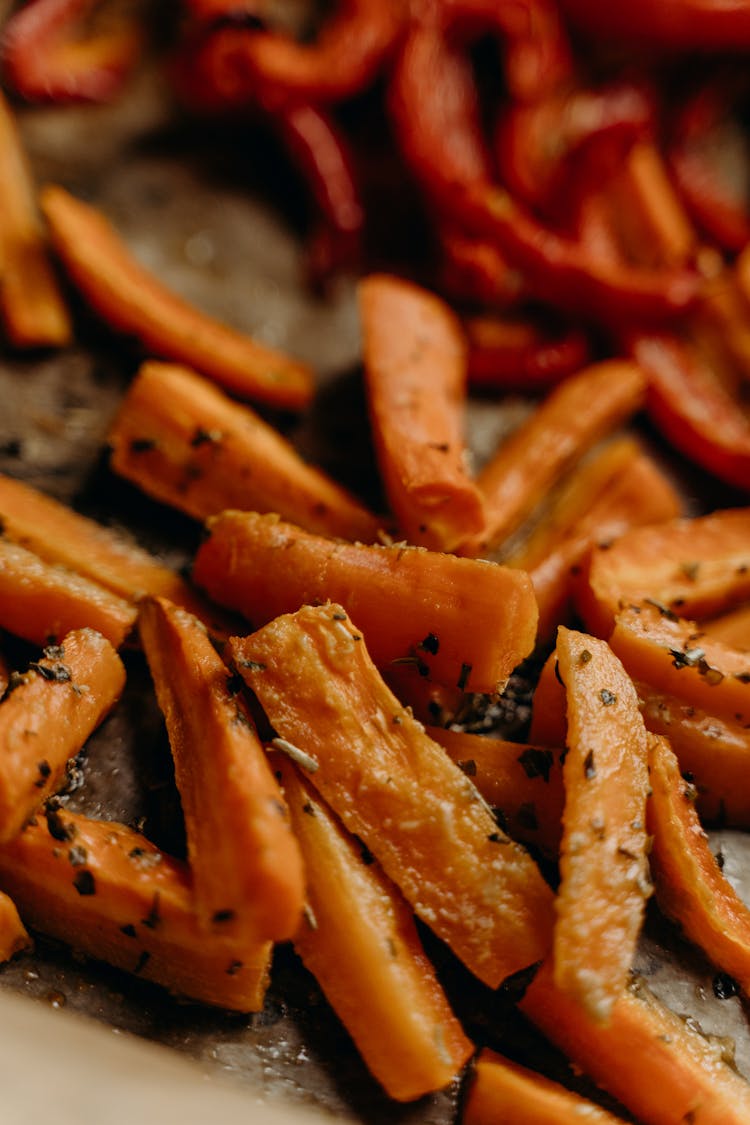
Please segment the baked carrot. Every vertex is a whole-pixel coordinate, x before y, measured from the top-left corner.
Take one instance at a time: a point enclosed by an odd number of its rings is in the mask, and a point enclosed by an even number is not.
[[[684,617],[699,618],[715,615],[750,598],[750,509],[721,510],[695,519],[674,519],[666,523],[630,530],[612,545],[593,551],[588,571],[588,588],[580,591],[579,607],[589,629],[604,637],[609,633],[619,606],[649,598]]]
[[[381,523],[341,487],[315,467],[306,464],[286,439],[246,406],[235,403],[207,381],[186,368],[155,362],[145,362],[124,398],[109,435],[113,469],[154,498],[202,520],[227,508],[255,509],[277,513],[319,533],[372,542]]]
[[[701,628],[709,637],[733,648],[745,652],[750,650],[750,604],[744,604],[717,617],[701,621]]]
[[[392,276],[375,274],[359,282],[358,295],[363,337],[365,379],[375,448],[385,490],[398,527],[409,542],[449,552],[465,540],[482,532],[485,524],[482,495],[468,474],[464,432],[467,360],[467,344],[457,317],[442,300],[416,285]]]
[[[646,824],[646,801],[648,793],[647,736],[632,683],[606,643],[560,626],[556,648],[559,672],[565,687],[567,718],[567,753],[563,767],[565,797],[553,958],[555,983],[574,998],[596,1020],[605,1024],[630,972],[649,894]]]
[[[461,1125],[499,1125],[503,1122],[511,1122],[515,1125],[558,1125],[562,1122],[583,1125],[616,1125],[622,1120],[575,1093],[541,1075],[503,1057],[485,1048],[478,1056],[465,1101]]]
[[[45,649],[39,661],[34,663],[0,705],[0,843],[12,839],[43,800],[59,788],[69,759],[79,752],[89,736],[117,702],[125,684],[125,669],[115,650],[104,637],[90,629],[82,629],[67,634],[60,645]]]
[[[312,373],[307,365],[265,345],[209,317],[173,293],[137,262],[107,219],[99,211],[55,185],[49,185],[41,191],[40,204],[48,224],[51,243],[69,275],[89,304],[114,330],[136,337],[150,353],[191,365],[230,392],[282,408],[301,409],[308,405],[314,392]]]
[[[51,806],[44,816],[38,815],[15,840],[0,846],[0,884],[16,901],[21,917],[32,928],[69,944],[74,950],[160,984],[174,994],[231,1010],[246,1012],[262,1009],[267,984],[271,947],[268,943],[241,943],[218,939],[208,940],[195,915],[192,880],[188,866],[156,849],[143,835],[119,823],[96,820]]]
[[[551,510],[519,551],[504,560],[507,565],[522,567],[530,574],[539,609],[539,638],[546,638],[571,613],[574,594],[578,587],[578,573],[591,548],[602,544],[605,551],[610,542],[634,526],[659,522],[680,515],[681,502],[675,488],[651,458],[628,437],[614,442],[573,476],[568,487],[553,505]]]
[[[648,685],[635,681],[646,728],[651,732],[668,738],[679,761],[681,771],[692,780],[696,791],[696,808],[702,819],[722,827],[750,828],[750,792],[747,781],[750,765],[750,732],[745,724],[732,719],[717,717],[671,695],[656,691]]]
[[[321,607],[304,607],[295,614],[280,617],[249,637],[229,641],[235,666],[257,696],[279,738],[274,745],[292,754],[349,830],[360,837],[420,916],[481,981],[495,988],[506,976],[544,956],[549,946],[552,922],[552,894],[529,855],[501,831],[472,783],[390,693],[370,660],[362,634],[353,626],[342,607],[330,603]]]
[[[173,570],[161,564],[144,550],[115,532],[82,515],[25,483],[0,474],[0,526],[4,537],[28,549],[46,562],[63,566],[95,582],[128,601],[136,602],[146,593],[167,598],[198,616],[213,631],[226,631],[227,625],[219,608],[211,606]]]
[[[428,726],[427,732],[472,781],[512,838],[534,845],[550,858],[558,858],[564,797],[561,765],[562,747],[558,751],[545,747],[539,747],[445,728]]]
[[[69,315],[49,260],[46,239],[37,209],[34,186],[13,114],[4,97],[0,93],[0,197],[2,204],[0,211],[0,315],[8,339],[15,347],[64,346],[71,342],[72,332]]]
[[[694,622],[678,618],[661,608],[645,603],[640,606],[628,607],[619,614],[609,643],[633,678],[650,684],[655,690],[668,693],[712,714],[741,723],[750,722],[750,654],[739,652],[703,635]]]
[[[652,838],[651,863],[657,901],[662,911],[679,925],[687,938],[702,949],[710,961],[736,979],[746,995],[750,990],[750,912],[721,871],[694,807],[695,787],[683,778],[677,759],[666,739],[651,735],[649,743],[649,768],[652,790],[648,811],[648,828]]]
[[[487,533],[467,542],[462,551],[476,553],[501,545],[521,524],[548,491],[598,440],[615,429],[639,409],[644,399],[646,384],[645,377],[636,365],[625,361],[609,361],[589,367],[565,380],[511,436],[481,470],[476,481],[486,501]]]
[[[437,724],[445,727],[459,714],[466,702],[466,694],[456,686],[450,686],[433,681],[425,673],[429,670],[417,662],[395,663],[380,668],[380,672],[391,691],[404,705],[408,705],[417,720],[425,724]]]
[[[554,985],[551,963],[544,964],[519,1004],[525,1015],[585,1073],[622,1103],[644,1125],[745,1125],[750,1118],[750,1087],[722,1057],[721,1046],[660,1004],[637,977],[614,1005],[608,1023],[604,1025],[586,1016],[575,999]]]
[[[305,857],[308,911],[294,939],[295,949],[314,976],[353,1039],[372,1073],[393,1099],[407,1102],[448,1085],[475,1050],[455,1017],[419,940],[411,909],[372,857],[364,858],[362,846],[353,838],[291,762],[276,754],[273,767],[279,771],[294,829]]]
[[[612,180],[609,194],[612,202],[611,214],[625,251],[633,262],[653,267],[664,266],[678,267],[689,264],[699,248],[697,234],[670,180],[665,163],[657,147],[651,141],[642,141],[632,146]]]
[[[5,892],[0,892],[0,962],[8,961],[17,953],[32,947],[32,941],[21,920],[13,900]]]
[[[556,651],[554,649],[543,666],[533,697],[532,706],[532,717],[529,732],[529,738],[532,744],[548,747],[560,747],[565,745],[567,730],[565,689],[559,671]]]
[[[4,654],[0,650],[0,701],[1,701],[9,685],[11,673],[10,667]]]
[[[512,671],[533,650],[536,628],[536,607],[529,579],[523,572],[416,548],[373,546],[337,542],[312,535],[277,519],[248,512],[225,512],[208,522],[208,535],[197,552],[192,575],[199,586],[221,604],[238,610],[257,626],[306,604],[330,599],[342,603],[364,632],[373,659],[380,667],[404,659],[428,671],[433,680],[474,692],[501,691]]]
[[[284,802],[247,708],[202,625],[194,617],[163,599],[145,598],[140,607],[139,634],[154,682],[159,706],[165,716],[185,822],[189,863],[193,873],[196,911],[205,930],[248,939],[286,940],[296,931],[304,902],[304,877],[299,846],[291,832]]]
[[[116,648],[120,647],[134,625],[137,613],[133,605],[93,582],[71,571],[44,562],[37,556],[23,547],[0,538],[0,627],[37,645],[60,639],[73,629],[89,627],[104,635]]]

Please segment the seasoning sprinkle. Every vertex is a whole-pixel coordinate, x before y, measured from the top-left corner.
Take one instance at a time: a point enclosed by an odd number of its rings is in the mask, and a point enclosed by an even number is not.
[[[271,745],[276,749],[284,753],[294,762],[309,773],[315,773],[319,768],[319,763],[314,757],[285,739],[277,737],[271,741]]]
[[[461,671],[457,682],[457,686],[460,691],[465,691],[467,683],[473,667],[471,663],[462,663],[461,667]]]
[[[605,688],[600,691],[599,696],[602,702],[606,706],[611,706],[617,702],[617,695]]]
[[[77,872],[73,880],[73,885],[80,896],[90,896],[96,893],[95,879],[93,873],[87,869],[83,869]]]

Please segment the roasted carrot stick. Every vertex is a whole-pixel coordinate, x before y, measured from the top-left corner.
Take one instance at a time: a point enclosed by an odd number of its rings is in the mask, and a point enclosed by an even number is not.
[[[605,1024],[629,976],[644,915],[645,903],[651,891],[647,862],[646,801],[648,793],[647,736],[632,683],[606,643],[560,626],[556,649],[560,676],[565,686],[567,710],[567,753],[563,767],[565,798],[560,863],[561,882],[557,897],[553,957],[555,984],[575,998],[592,1018]]]
[[[610,194],[613,205],[611,209],[623,247],[631,259],[641,265],[678,267],[688,265],[698,249],[698,236],[671,182],[663,159],[657,147],[651,141],[642,141],[631,147],[612,181]]]
[[[12,899],[5,892],[0,892],[0,962],[8,961],[17,953],[30,948],[33,943],[20,918],[16,907]]]
[[[711,962],[733,976],[746,994],[750,991],[750,913],[720,869],[694,807],[695,787],[683,778],[677,760],[667,740],[651,735],[649,743],[649,767],[652,789],[648,810],[648,828],[653,840],[651,862],[657,900],[663,912],[679,924],[686,937],[700,947]]]
[[[171,292],[135,260],[103,214],[52,184],[41,192],[40,203],[48,223],[51,242],[71,278],[98,314],[115,330],[137,337],[151,353],[193,366],[226,389],[238,395],[283,408],[300,409],[309,403],[313,393],[312,373],[306,365],[210,318]]]
[[[267,980],[271,948],[268,943],[238,943],[220,939],[208,940],[195,915],[192,879],[187,865],[157,850],[144,836],[119,823],[94,820],[62,809],[50,808],[45,816],[37,816],[14,841],[0,846],[0,884],[16,901],[20,913],[29,926],[69,944],[75,950],[167,987],[174,994],[243,1013],[262,1009]]]
[[[717,617],[701,621],[701,628],[709,637],[731,647],[744,652],[750,651],[750,605],[744,604]]]
[[[484,799],[499,818],[512,838],[534,845],[551,858],[557,858],[560,843],[564,797],[561,765],[562,745],[559,751],[450,729],[428,726],[427,732],[474,783]]]
[[[319,533],[369,541],[375,538],[381,523],[341,487],[316,468],[305,463],[287,440],[248,407],[235,403],[207,381],[186,368],[149,361],[143,365],[123,401],[109,435],[114,470],[157,499],[201,520],[230,507],[277,513]]]
[[[463,708],[466,702],[466,694],[456,686],[450,686],[433,681],[425,673],[429,670],[418,662],[392,663],[380,669],[381,674],[391,691],[404,705],[408,705],[417,720],[425,724],[437,724],[441,726],[447,726]]]
[[[470,537],[481,534],[485,525],[482,495],[468,475],[464,439],[467,356],[466,341],[457,317],[441,299],[409,282],[387,275],[371,275],[359,283],[358,296],[363,335],[365,378],[375,446],[382,479],[398,527],[409,542],[448,552]]]
[[[304,607],[295,614],[280,617],[251,636],[229,641],[235,666],[257,696],[278,736],[275,745],[292,753],[349,830],[361,838],[416,911],[480,980],[495,988],[506,976],[544,955],[550,943],[552,919],[552,894],[529,855],[500,830],[472,783],[389,692],[369,658],[364,639],[340,606],[330,604],[320,607]]]
[[[511,1122],[515,1125],[558,1125],[562,1122],[590,1123],[594,1125],[615,1125],[622,1120],[562,1086],[485,1048],[477,1059],[465,1102],[462,1120],[463,1125],[499,1125],[503,1122]]]
[[[0,843],[12,839],[37,807],[60,786],[68,760],[78,753],[89,736],[117,702],[125,684],[125,670],[115,650],[104,637],[90,629],[82,629],[67,634],[60,645],[46,649],[41,659],[33,665],[0,706]]]
[[[198,616],[213,631],[227,628],[217,607],[212,607],[175,572],[123,537],[22,482],[0,474],[0,525],[4,537],[30,550],[46,562],[61,565],[97,583],[128,601],[136,602],[146,593],[167,598]]]
[[[610,631],[619,606],[649,598],[682,616],[699,619],[717,614],[750,598],[750,509],[735,509],[715,512],[695,519],[674,519],[666,523],[630,530],[613,545],[593,551],[588,572],[588,589],[581,591],[579,607],[589,628],[605,637]]]
[[[657,691],[669,693],[712,714],[741,723],[750,722],[750,654],[742,653],[702,635],[695,622],[675,618],[670,612],[646,603],[640,606],[626,608],[617,616],[615,628],[609,642],[632,678],[649,684]]]
[[[204,929],[246,939],[284,940],[290,938],[298,926],[304,902],[302,857],[290,828],[284,802],[249,713],[200,622],[165,599],[146,598],[140,605],[139,631],[161,709],[165,717],[185,821],[189,861],[194,879],[196,910]]]
[[[371,856],[366,863],[361,848],[292,763],[275,756],[274,767],[279,770],[294,829],[306,859],[308,911],[294,939],[294,946],[351,1035],[369,1069],[393,1099],[407,1102],[448,1085],[474,1051],[452,1012],[432,966],[422,950],[410,907]]]
[[[72,629],[90,627],[103,635],[118,649],[134,625],[137,613],[135,607],[97,584],[61,567],[49,565],[23,547],[0,539],[0,627],[37,645],[60,639]]]
[[[588,1017],[576,1000],[554,985],[551,963],[545,964],[532,982],[519,1006],[526,1016],[581,1069],[646,1125],[745,1125],[750,1118],[750,1086],[722,1059],[720,1046],[691,1027],[689,1022],[671,1012],[650,995],[638,977],[618,1000],[606,1026]]]
[[[546,747],[558,747],[565,744],[567,733],[566,704],[565,689],[559,671],[556,651],[554,649],[544,664],[533,696],[532,717],[529,733],[529,739],[534,744]]]
[[[363,630],[373,659],[379,667],[404,659],[428,670],[435,680],[473,692],[501,691],[512,671],[533,649],[536,625],[536,609],[530,583],[524,572],[415,548],[371,546],[333,542],[272,518],[248,512],[225,512],[208,523],[209,534],[196,555],[193,578],[215,600],[240,611],[257,626],[280,614],[295,611],[300,605],[329,599],[341,602]]]
[[[38,213],[31,175],[12,113],[4,98],[0,95],[0,236],[0,315],[8,338],[15,347],[64,346],[70,342],[72,334],[70,319],[47,254],[46,239]]]
[[[467,543],[463,549],[469,554],[495,548],[512,534],[555,482],[592,446],[637,411],[643,402],[646,378],[635,364],[621,361],[610,361],[587,368],[564,381],[510,437],[479,473],[477,481],[486,501],[487,533]]]

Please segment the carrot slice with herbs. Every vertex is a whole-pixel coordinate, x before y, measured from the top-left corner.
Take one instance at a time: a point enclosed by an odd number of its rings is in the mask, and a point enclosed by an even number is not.
[[[280,617],[251,636],[229,641],[236,668],[257,696],[278,736],[274,745],[292,754],[350,831],[360,837],[420,916],[480,980],[494,988],[507,976],[543,956],[550,945],[553,895],[528,854],[501,831],[472,783],[391,694],[370,660],[362,634],[354,627],[341,606],[329,604]]]
[[[64,346],[71,342],[72,332],[70,318],[48,256],[47,241],[37,209],[35,189],[14,117],[4,97],[0,93],[0,198],[2,202],[0,213],[0,315],[9,341],[16,347]]]
[[[140,604],[139,633],[154,682],[158,703],[165,717],[185,821],[188,855],[194,879],[196,910],[206,931],[258,939],[286,940],[292,936],[301,916],[304,898],[304,880],[300,850],[290,828],[285,804],[247,709],[225,666],[198,620],[164,599],[147,598]]]
[[[411,543],[449,552],[469,537],[481,533],[485,522],[482,495],[468,475],[463,431],[466,390],[467,348],[459,320],[446,304],[436,296],[407,281],[387,275],[371,275],[360,282],[358,292],[364,344],[364,367],[373,437],[384,486],[399,529]]]
[[[477,483],[485,498],[487,519],[487,533],[466,543],[463,549],[470,553],[491,549],[507,540],[551,488],[589,448],[635,413],[645,400],[646,379],[639,367],[625,361],[609,361],[589,367],[565,380],[509,438],[478,474]]]
[[[701,629],[711,638],[740,651],[750,651],[750,604],[744,604],[717,617],[701,621]]]
[[[424,953],[409,906],[372,857],[363,858],[363,850],[289,760],[274,755],[274,767],[279,771],[294,828],[305,856],[308,911],[294,939],[295,949],[314,976],[352,1037],[369,1069],[392,1099],[410,1101],[448,1085],[475,1050],[451,1010],[431,964]]]
[[[646,1125],[745,1125],[750,1118],[750,1085],[723,1059],[720,1044],[691,1027],[690,1022],[668,1010],[650,994],[638,976],[615,1003],[606,1025],[587,1016],[575,999],[554,984],[552,967],[549,962],[541,968],[519,1004],[525,1015],[582,1070]]]
[[[30,550],[0,538],[0,627],[37,645],[43,645],[52,640],[59,640],[73,629],[89,627],[104,635],[116,648],[120,647],[133,627],[137,614],[136,607],[104,588],[74,572],[44,562]]]
[[[309,404],[314,391],[312,374],[307,365],[209,317],[166,288],[136,260],[104,215],[56,185],[49,185],[41,191],[40,204],[48,224],[51,243],[72,280],[95,311],[116,331],[137,337],[151,353],[193,366],[230,392],[274,406],[300,410]]]
[[[685,936],[702,949],[710,961],[736,979],[745,994],[750,991],[750,912],[721,871],[698,817],[694,804],[697,793],[694,785],[683,778],[677,759],[667,740],[651,735],[649,745],[649,766],[652,790],[648,813],[648,826],[652,839],[651,862],[657,901],[662,911],[679,924]]]
[[[462,1125],[497,1125],[502,1122],[511,1122],[515,1125],[558,1125],[562,1122],[596,1125],[618,1125],[622,1120],[575,1093],[535,1072],[505,1058],[488,1049],[483,1049],[476,1062],[464,1106]]]
[[[554,649],[543,666],[532,700],[532,716],[528,739],[533,743],[545,747],[557,747],[565,745],[567,733],[566,704],[565,690],[558,667],[557,653]]]
[[[267,986],[271,944],[208,940],[195,914],[192,879],[188,865],[161,852],[141,834],[117,822],[99,821],[52,806],[32,821],[16,839],[0,846],[0,885],[12,896],[28,926],[70,945],[77,952],[104,961],[144,979],[159,983],[176,995],[239,1012],[261,1011]]]
[[[69,633],[60,645],[45,649],[41,658],[23,676],[16,679],[12,691],[0,705],[0,843],[9,840],[19,832],[26,820],[41,803],[61,785],[68,760],[78,753],[89,736],[117,702],[125,684],[125,669],[115,650],[104,637],[89,628]]]
[[[208,535],[196,553],[193,578],[215,601],[239,611],[257,626],[308,603],[332,600],[342,603],[364,632],[374,662],[383,667],[394,661],[407,661],[429,672],[433,679],[471,692],[501,691],[512,671],[533,650],[536,628],[536,605],[528,576],[520,571],[416,548],[341,543],[310,534],[290,524],[256,513],[227,511],[208,522]]]
[[[688,265],[698,249],[698,236],[671,182],[666,165],[657,147],[651,141],[641,141],[632,147],[614,177],[610,188],[611,206],[610,212],[627,255],[637,263],[655,268],[661,266],[676,267]]]
[[[8,961],[16,954],[32,947],[33,943],[21,920],[14,902],[8,895],[0,891],[0,962]]]
[[[348,493],[320,470],[304,462],[292,445],[250,408],[232,401],[212,384],[186,368],[151,361],[143,365],[124,398],[109,435],[112,468],[154,498],[201,520],[230,507],[276,513],[316,532],[372,542],[381,523]]]
[[[646,900],[651,892],[647,862],[646,801],[648,793],[647,736],[632,683],[605,642],[562,627],[558,631],[556,652],[567,703],[567,753],[563,767],[565,798],[560,863],[561,882],[556,900],[557,916],[554,939],[554,971],[556,985],[573,995],[590,1016],[605,1024],[627,980],[643,920]]]

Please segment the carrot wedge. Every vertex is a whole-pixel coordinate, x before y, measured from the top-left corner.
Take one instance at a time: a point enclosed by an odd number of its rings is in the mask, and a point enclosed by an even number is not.
[[[146,593],[167,598],[198,616],[211,629],[224,627],[217,609],[208,605],[176,572],[161,564],[145,551],[114,532],[22,482],[0,474],[0,525],[4,537],[25,547],[46,562],[63,566],[102,586],[128,601],[136,602]]]
[[[20,918],[16,907],[12,899],[5,893],[0,891],[0,963],[10,960],[15,954],[31,947],[33,943]]]
[[[750,1118],[750,1085],[722,1060],[720,1046],[691,1027],[689,1022],[671,1012],[650,995],[638,977],[618,999],[605,1026],[586,1016],[575,999],[554,985],[551,963],[544,964],[519,1004],[522,1011],[580,1069],[621,1102],[644,1125],[745,1125]]]
[[[14,898],[22,918],[32,928],[71,945],[74,950],[160,984],[174,994],[231,1010],[245,1012],[261,1010],[267,984],[271,947],[268,943],[251,944],[207,939],[195,915],[192,879],[187,865],[160,852],[143,835],[115,822],[97,821],[65,810],[49,809],[46,817],[38,816],[15,840],[0,846],[0,885]]]
[[[567,731],[565,688],[558,667],[557,653],[554,649],[543,666],[533,697],[531,726],[529,732],[529,738],[532,743],[546,747],[558,747],[565,744]]]
[[[302,860],[297,842],[291,832],[283,799],[250,716],[203,627],[194,617],[163,599],[146,598],[140,605],[139,626],[141,641],[152,675],[159,705],[165,717],[185,821],[189,861],[193,872],[197,914],[206,931],[265,940],[285,940],[292,936],[300,920],[304,899]]]
[[[560,676],[565,686],[567,709],[567,753],[563,767],[565,798],[553,960],[556,985],[570,993],[593,1018],[605,1024],[629,976],[649,892],[645,803],[648,795],[647,738],[635,691],[623,667],[604,642],[560,626],[556,649]]]
[[[552,894],[528,854],[501,832],[472,783],[391,694],[372,664],[363,639],[340,606],[328,603],[279,618],[249,637],[229,641],[236,668],[254,692],[279,736],[274,745],[295,755],[316,787],[349,829],[361,838],[419,915],[480,980],[495,988],[506,976],[543,956],[549,945],[552,921]]]
[[[609,361],[589,367],[570,377],[554,390],[529,419],[516,430],[478,474],[477,483],[485,498],[488,531],[483,536],[468,540],[462,549],[467,553],[479,553],[502,544],[517,529],[554,483],[602,437],[613,431],[639,409],[645,399],[646,379],[640,368],[631,362]]]
[[[81,629],[65,635],[61,645],[46,649],[41,659],[31,667],[0,706],[0,842],[6,842],[19,832],[26,820],[43,801],[60,786],[68,760],[79,752],[88,737],[117,702],[125,684],[125,670],[115,650],[104,637],[90,629]]]
[[[735,609],[711,619],[701,621],[701,629],[713,639],[741,651],[750,651],[750,604],[744,603]]]
[[[0,315],[9,341],[16,347],[65,346],[71,341],[72,331],[69,315],[48,257],[46,238],[37,210],[34,186],[13,115],[4,97],[0,93],[0,197],[2,204],[0,211]]]
[[[109,434],[113,469],[154,498],[201,520],[230,507],[276,513],[316,532],[372,542],[377,535],[381,523],[341,487],[315,467],[308,465],[279,433],[248,407],[235,403],[207,381],[188,369],[157,362],[145,362],[123,401]]]
[[[649,767],[652,790],[648,813],[648,827],[653,839],[651,862],[657,902],[664,913],[679,924],[686,937],[702,949],[710,961],[735,978],[746,995],[750,990],[750,913],[720,869],[694,807],[695,787],[683,778],[676,758],[667,740],[651,735],[649,742]]]
[[[208,317],[166,288],[133,257],[108,220],[99,211],[55,185],[49,185],[41,191],[40,204],[48,225],[51,242],[69,275],[90,305],[114,330],[137,337],[152,354],[191,365],[232,393],[278,407],[300,410],[309,404],[314,391],[312,374],[308,366]]]
[[[474,1049],[453,1013],[419,940],[411,909],[375,861],[363,859],[361,847],[291,763],[275,755],[274,766],[279,770],[293,825],[306,859],[308,912],[294,939],[294,947],[316,979],[354,1040],[366,1064],[391,1098],[406,1102],[446,1086],[466,1063]]]
[[[441,299],[411,283],[389,275],[371,275],[359,283],[358,295],[364,342],[364,364],[370,416],[381,475],[398,527],[409,542],[449,552],[469,537],[480,534],[485,526],[483,498],[467,472],[463,431],[466,390],[467,348],[459,320]]]
[[[559,1125],[563,1122],[597,1125],[618,1125],[622,1120],[562,1086],[485,1048],[478,1057],[466,1099],[461,1125],[498,1125],[502,1122],[511,1122],[515,1125]]]
[[[137,613],[133,605],[93,582],[71,571],[45,563],[33,553],[16,544],[0,539],[0,627],[39,646],[61,638],[73,629],[89,627],[104,635],[115,648],[119,648],[134,625]]]

